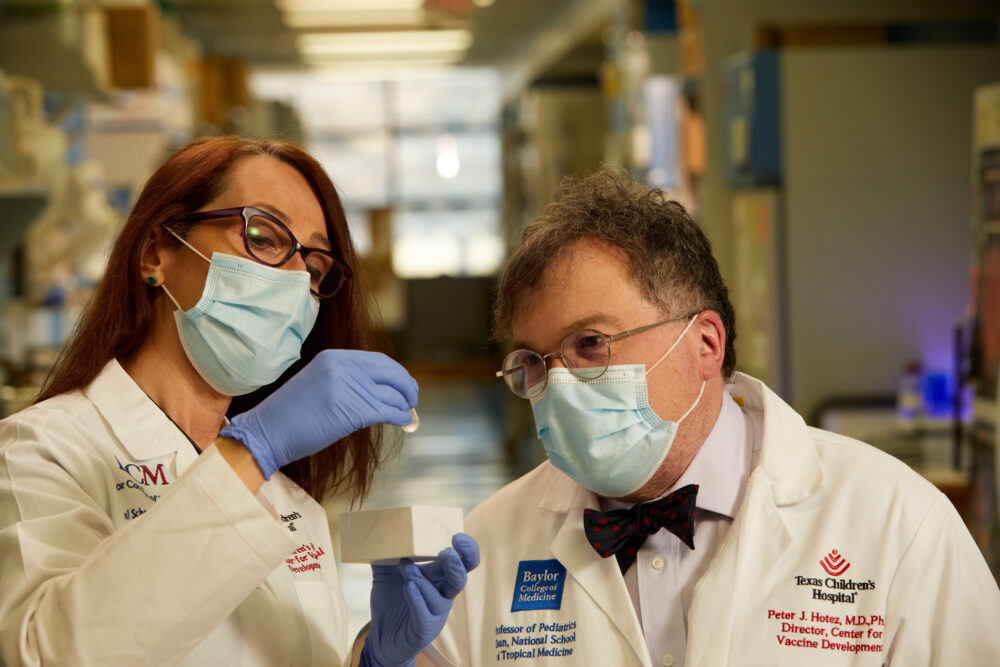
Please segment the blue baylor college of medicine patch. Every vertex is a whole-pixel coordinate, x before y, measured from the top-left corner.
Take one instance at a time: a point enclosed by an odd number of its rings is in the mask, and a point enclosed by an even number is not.
[[[556,559],[547,560],[523,560],[519,562],[514,587],[511,611],[548,609],[560,610],[567,569]]]

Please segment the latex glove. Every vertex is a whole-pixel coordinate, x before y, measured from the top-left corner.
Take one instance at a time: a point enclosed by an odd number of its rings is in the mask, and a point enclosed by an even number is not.
[[[267,480],[282,466],[315,453],[359,429],[381,423],[403,426],[413,421],[408,409],[417,405],[418,384],[402,366],[384,354],[360,350],[328,349],[322,351],[282,386],[252,409],[236,416],[220,431],[220,435],[238,440],[250,450]]]
[[[408,559],[402,559],[398,565],[386,566],[373,565],[373,586],[370,599],[372,619],[361,655],[360,665],[364,667],[397,667],[414,664],[415,658],[442,630],[455,597],[463,588],[467,579],[467,573],[479,565],[479,551],[477,543],[471,536],[459,532],[453,539],[453,546],[442,550],[435,560],[418,566]]]

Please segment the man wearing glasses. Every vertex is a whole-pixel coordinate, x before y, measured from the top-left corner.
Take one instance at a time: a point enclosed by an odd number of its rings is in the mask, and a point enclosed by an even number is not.
[[[548,461],[493,495],[470,514],[465,525],[482,549],[482,566],[470,576],[430,657],[440,664],[469,666],[503,664],[580,665],[1000,665],[1000,591],[961,519],[942,494],[900,462],[860,442],[807,427],[801,417],[759,381],[735,371],[733,309],[707,239],[680,205],[607,169],[585,179],[565,184],[544,214],[527,226],[500,279],[496,313],[497,334],[513,338],[512,349],[497,374],[517,396],[529,401]]]

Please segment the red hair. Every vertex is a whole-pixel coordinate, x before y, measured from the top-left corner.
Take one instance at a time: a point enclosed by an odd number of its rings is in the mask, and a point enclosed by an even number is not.
[[[342,203],[331,180],[314,158],[300,148],[287,143],[226,136],[196,139],[174,153],[148,180],[112,248],[105,272],[35,402],[89,386],[111,359],[124,359],[135,351],[150,332],[155,291],[141,280],[140,257],[147,238],[159,226],[191,214],[218,196],[227,187],[230,167],[242,156],[267,155],[295,167],[309,183],[324,212],[328,237],[335,252],[354,275],[332,298],[322,300],[316,324],[303,346],[301,359],[272,384],[250,394],[233,398],[228,415],[243,413],[271,393],[323,349],[336,348],[385,351],[386,346],[357,255],[350,238]],[[333,446],[281,469],[318,501],[333,493],[349,492],[354,502],[363,499],[370,489],[373,474],[383,457],[383,437],[379,427],[354,432]]]

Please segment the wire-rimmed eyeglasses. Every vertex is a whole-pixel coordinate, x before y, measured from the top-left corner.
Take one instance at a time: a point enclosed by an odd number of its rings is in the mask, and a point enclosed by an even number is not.
[[[177,222],[196,222],[225,219],[242,220],[241,234],[245,250],[252,259],[267,266],[278,267],[286,263],[297,253],[301,255],[310,276],[310,287],[313,294],[322,299],[333,296],[352,275],[350,268],[334,256],[330,250],[303,246],[285,225],[271,214],[252,206],[238,207],[193,213],[180,218]]]
[[[583,329],[570,333],[562,340],[560,351],[542,355],[534,351],[523,349],[514,350],[505,357],[501,370],[496,372],[496,377],[502,377],[510,390],[519,397],[530,399],[540,396],[546,388],[548,377],[547,360],[553,356],[558,356],[573,375],[585,381],[599,378],[609,367],[611,354],[610,343],[650,330],[668,323],[691,318],[700,311],[695,311],[682,316],[671,318],[612,335],[605,334],[594,329]]]

